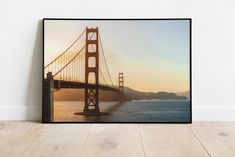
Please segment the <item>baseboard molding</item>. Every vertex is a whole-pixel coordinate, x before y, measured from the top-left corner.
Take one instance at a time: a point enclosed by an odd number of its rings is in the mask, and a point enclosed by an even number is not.
[[[0,106],[0,120],[41,120],[42,110],[42,108],[38,106],[12,106],[8,105],[10,106]]]
[[[193,107],[193,121],[235,121],[235,107],[202,107],[198,106],[200,107]],[[38,106],[12,106],[8,105],[10,106],[0,106],[0,120],[41,120],[41,116],[42,108]]]
[[[193,121],[235,121],[235,107],[226,107],[210,106],[212,107],[204,106],[205,107],[200,106],[198,107],[193,107],[192,115],[193,119]]]

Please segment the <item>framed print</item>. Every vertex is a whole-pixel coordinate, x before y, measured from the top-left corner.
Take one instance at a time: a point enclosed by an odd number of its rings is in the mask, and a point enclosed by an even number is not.
[[[61,19],[47,18],[43,20],[43,103],[42,120],[44,123],[73,122],[117,123],[191,123],[192,119],[191,70],[191,18],[155,19]]]

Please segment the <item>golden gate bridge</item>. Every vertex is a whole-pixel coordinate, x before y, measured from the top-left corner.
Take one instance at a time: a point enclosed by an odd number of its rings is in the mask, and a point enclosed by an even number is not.
[[[117,92],[119,96],[119,101],[125,101],[124,88],[124,80],[123,73],[118,73],[118,85],[114,85],[113,81],[110,74],[105,55],[103,46],[98,27],[94,28],[90,28],[86,27],[83,31],[73,43],[63,52],[48,64],[44,67],[43,98],[43,113],[45,113],[43,116],[43,122],[53,122],[53,117],[54,93],[55,89],[71,88],[78,89],[85,89],[84,102],[84,107],[83,111],[75,114],[84,115],[88,115],[97,116],[109,114],[100,111],[99,104],[99,89],[109,91]],[[106,71],[106,76],[105,74],[102,68],[101,69],[102,65]]]

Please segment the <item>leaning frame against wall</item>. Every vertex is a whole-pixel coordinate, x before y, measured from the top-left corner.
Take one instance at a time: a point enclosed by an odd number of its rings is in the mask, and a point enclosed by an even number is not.
[[[82,122],[111,123],[115,122],[126,123],[192,123],[191,66],[191,18],[159,19],[59,19],[45,18],[43,21],[43,99],[42,122],[47,123]]]

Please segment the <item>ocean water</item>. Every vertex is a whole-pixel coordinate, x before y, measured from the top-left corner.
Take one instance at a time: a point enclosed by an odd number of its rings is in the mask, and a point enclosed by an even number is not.
[[[55,109],[54,111],[55,121],[62,121],[67,122],[65,121],[78,122],[190,122],[190,100],[141,100],[139,101],[129,101],[121,103],[115,102],[101,102],[100,107],[101,111],[110,113],[109,115],[101,116],[97,117],[93,116],[75,115],[74,113],[83,111],[84,102],[78,101],[58,101],[54,103]]]

